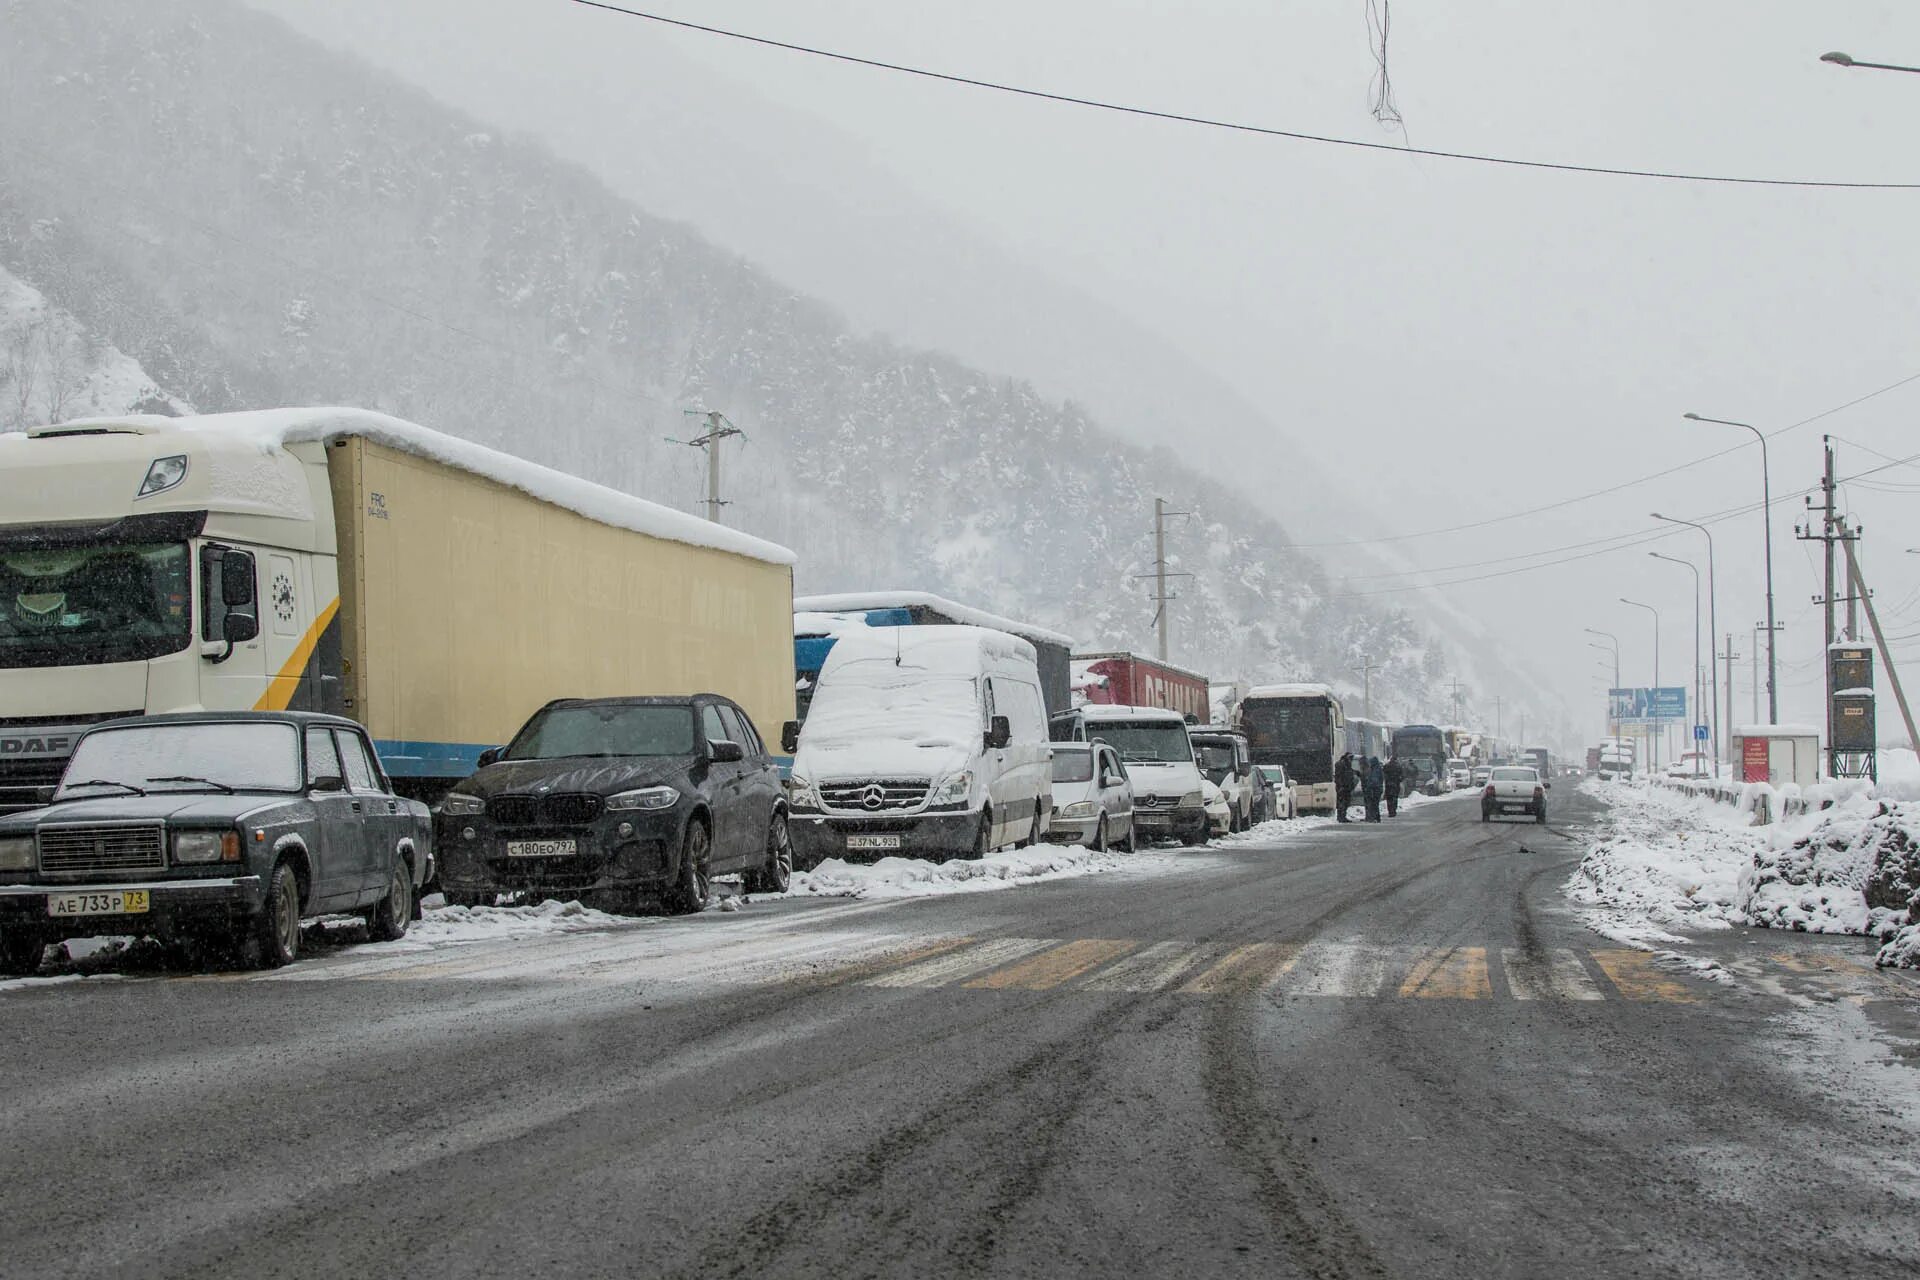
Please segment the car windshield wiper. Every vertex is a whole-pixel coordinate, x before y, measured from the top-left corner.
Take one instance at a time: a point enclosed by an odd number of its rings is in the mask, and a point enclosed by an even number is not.
[[[139,787],[116,780],[100,779],[63,783],[62,790],[77,787],[90,787],[103,786],[120,787],[132,794],[145,796],[147,792]]]
[[[187,775],[149,776],[148,782],[173,782],[201,784],[215,789],[224,794],[234,794],[235,789],[229,785],[203,777]]]

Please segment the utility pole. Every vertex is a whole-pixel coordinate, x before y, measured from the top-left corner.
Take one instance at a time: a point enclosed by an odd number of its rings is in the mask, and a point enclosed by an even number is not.
[[[1461,695],[1461,681],[1456,677],[1451,682],[1453,714],[1453,723],[1457,725],[1461,723],[1463,717]]]
[[[1726,635],[1726,650],[1719,657],[1724,663],[1726,692],[1725,693],[1725,704],[1729,717],[1733,714],[1733,664],[1740,656],[1733,650],[1732,635],[1729,631]],[[1716,760],[1716,777],[1720,776],[1718,772],[1721,762]],[[1730,767],[1728,777],[1737,779]],[[1731,743],[1730,728],[1727,742],[1730,751]]]
[[[1192,513],[1168,510],[1165,499],[1156,496],[1154,526],[1154,573],[1136,577],[1152,577],[1155,581],[1154,599],[1156,603],[1157,657],[1164,662],[1169,660],[1169,626],[1168,603],[1176,597],[1168,592],[1167,579],[1175,577],[1192,577],[1191,573],[1169,572],[1165,549],[1165,523],[1168,518],[1186,516]]]
[[[1499,740],[1502,736],[1501,722],[1503,699],[1499,694],[1494,696],[1496,726],[1495,731],[1495,738]]]
[[[1823,542],[1824,562],[1824,592],[1817,601],[1824,609],[1825,640],[1821,657],[1826,698],[1826,730],[1827,772],[1829,777],[1849,776],[1861,763],[1856,752],[1843,752],[1835,746],[1836,737],[1834,672],[1832,654],[1833,646],[1841,638],[1836,630],[1835,612],[1839,599],[1836,589],[1836,544],[1849,546],[1859,536],[1857,531],[1847,532],[1844,518],[1835,509],[1835,451],[1832,436],[1823,438],[1824,464],[1819,503],[1808,500],[1808,510],[1818,510],[1822,516],[1821,533],[1796,528],[1796,536],[1803,541],[1817,540]],[[1848,609],[1846,640],[1857,639],[1856,607],[1857,592],[1848,590],[1845,597]]]
[[[1920,732],[1916,732],[1915,723],[1858,563],[1854,542],[1856,537],[1844,537],[1848,532],[1845,518],[1841,517],[1837,522],[1841,533],[1853,595],[1857,596],[1864,606],[1870,628],[1909,737],[1910,746],[1920,755]]]
[[[720,496],[720,458],[719,441],[731,436],[743,436],[743,432],[726,420],[723,414],[717,411],[704,411],[709,430],[703,435],[688,441],[669,441],[707,450],[707,519],[718,524],[720,508],[725,505]],[[686,411],[699,415],[702,411]]]
[[[1361,674],[1363,678],[1363,717],[1371,721],[1371,676],[1373,672],[1383,669],[1381,664],[1375,664],[1367,661],[1364,654],[1361,667],[1351,669],[1357,674]]]

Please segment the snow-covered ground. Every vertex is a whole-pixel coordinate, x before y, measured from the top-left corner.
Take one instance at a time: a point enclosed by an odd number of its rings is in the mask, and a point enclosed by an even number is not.
[[[1907,777],[1910,752],[1890,770],[1883,786],[1871,791],[1863,784],[1834,785],[1807,799],[1830,806],[1757,826],[1749,803],[1735,807],[1661,786],[1590,779],[1582,785],[1610,806],[1580,866],[1566,886],[1592,928],[1610,938],[1651,950],[1687,943],[1679,929],[1718,929],[1741,925],[1892,938],[1880,963],[1920,963],[1920,927],[1906,926],[1907,908],[1891,904],[1886,887],[1874,891],[1873,880],[1901,857],[1915,857],[1913,832],[1920,827],[1920,802],[1902,798],[1920,779]]]

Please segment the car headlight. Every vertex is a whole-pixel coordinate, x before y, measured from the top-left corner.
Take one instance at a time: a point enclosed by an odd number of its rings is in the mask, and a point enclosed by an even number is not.
[[[241,842],[234,831],[184,831],[175,833],[172,840],[173,860],[176,864],[200,864],[239,860]]]
[[[675,788],[668,786],[655,786],[615,794],[606,799],[606,808],[611,811],[660,810],[672,807],[680,798],[680,794]]]
[[[1197,807],[1204,807],[1204,797],[1202,792],[1196,791],[1186,794],[1180,801],[1178,807],[1186,808]]]
[[[1080,819],[1094,816],[1098,808],[1092,801],[1082,801],[1069,804],[1059,811],[1060,817],[1068,819]]]
[[[31,836],[0,837],[0,871],[29,871],[35,868],[35,842]]]
[[[933,807],[962,807],[970,800],[973,783],[973,773],[964,770],[941,781],[931,792],[928,804]]]
[[[479,797],[457,792],[450,792],[443,796],[434,812],[449,816],[473,816],[485,813],[486,801]]]
[[[821,802],[815,787],[809,779],[799,775],[791,775],[786,782],[787,796],[790,810],[813,812],[821,809]]]

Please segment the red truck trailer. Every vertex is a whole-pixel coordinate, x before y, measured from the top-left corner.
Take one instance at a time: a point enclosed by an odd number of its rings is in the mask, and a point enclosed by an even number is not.
[[[1205,723],[1210,715],[1209,683],[1205,676],[1139,655],[1128,653],[1075,654],[1072,663],[1074,689],[1087,703],[1165,708],[1176,711],[1196,722]]]

